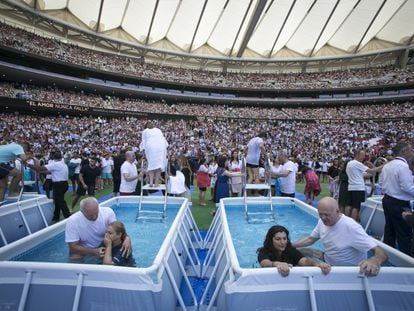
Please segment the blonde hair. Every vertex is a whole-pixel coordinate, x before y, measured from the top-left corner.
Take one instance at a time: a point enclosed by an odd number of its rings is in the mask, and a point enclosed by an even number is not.
[[[109,226],[111,226],[115,233],[120,234],[121,234],[121,240],[124,241],[126,237],[126,231],[125,227],[123,223],[118,221],[115,221],[109,224]]]

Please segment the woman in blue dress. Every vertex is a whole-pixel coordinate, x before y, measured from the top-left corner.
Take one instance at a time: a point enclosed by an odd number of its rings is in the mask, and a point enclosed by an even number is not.
[[[220,200],[220,199],[230,197],[229,184],[229,178],[234,177],[238,177],[242,176],[242,172],[232,172],[226,169],[227,158],[224,156],[220,156],[218,159],[217,164],[218,166],[216,171],[217,179],[215,185],[215,191],[214,202],[219,204]]]

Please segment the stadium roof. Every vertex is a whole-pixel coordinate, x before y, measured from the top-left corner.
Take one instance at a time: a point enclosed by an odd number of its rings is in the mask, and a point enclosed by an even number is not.
[[[413,44],[414,32],[414,0],[216,0],[6,0],[2,2],[22,4],[39,13],[60,21],[119,40],[128,41],[141,47],[201,56],[246,60],[253,59],[273,60],[295,58],[304,58],[309,59],[323,57],[352,56],[395,48],[407,47]]]

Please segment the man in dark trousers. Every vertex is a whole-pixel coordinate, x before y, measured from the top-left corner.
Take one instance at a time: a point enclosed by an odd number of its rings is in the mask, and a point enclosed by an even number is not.
[[[64,217],[67,218],[71,215],[64,197],[68,189],[68,167],[64,161],[62,155],[60,151],[55,151],[54,153],[53,160],[49,160],[48,164],[44,165],[43,172],[51,173],[52,184],[53,198],[55,206],[54,212],[53,221],[60,221],[60,212],[62,211]]]
[[[410,210],[410,201],[414,196],[414,182],[412,172],[409,167],[409,163],[414,155],[411,144],[410,143],[401,141],[396,144],[393,149],[393,154],[395,158],[384,166],[380,176],[379,183],[384,194],[382,201],[382,205],[384,212],[385,221],[384,234],[384,243],[395,248],[397,243],[400,251],[411,256],[412,239],[413,235],[412,227],[404,220]]]
[[[88,165],[82,166],[80,171],[79,178],[79,185],[72,203],[72,210],[73,210],[80,198],[86,194],[87,191],[88,196],[95,196],[96,179],[101,173],[101,168],[97,166],[97,158],[91,158]]]
[[[112,174],[113,180],[113,192],[112,196],[115,197],[119,192],[120,185],[121,181],[121,170],[120,170],[123,163],[125,162],[126,158],[126,150],[122,149],[119,155],[113,157],[113,163],[114,161]]]

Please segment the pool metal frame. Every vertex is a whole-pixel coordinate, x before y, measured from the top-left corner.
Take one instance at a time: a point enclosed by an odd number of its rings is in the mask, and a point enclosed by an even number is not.
[[[82,295],[89,292],[88,288],[94,287],[111,289],[103,299],[107,299],[112,295],[123,295],[130,294],[132,298],[148,304],[145,308],[149,310],[175,310],[177,300],[182,310],[197,309],[198,303],[194,291],[191,286],[186,270],[192,270],[195,275],[200,276],[201,266],[196,250],[203,247],[203,241],[193,217],[186,198],[170,197],[167,202],[181,204],[173,222],[151,266],[144,268],[134,268],[99,265],[76,264],[66,263],[0,262],[0,288],[13,284],[22,285],[18,306],[18,310],[23,310],[29,306],[28,301],[35,298],[28,296],[33,287],[41,285],[52,284],[56,287],[66,285],[75,288],[72,300],[72,310],[78,310],[82,308],[81,299]],[[65,220],[6,246],[0,250],[0,260],[7,260],[26,251],[44,240],[64,231],[66,220]],[[131,196],[111,199],[100,204],[102,206],[109,206],[122,203],[136,203],[138,208],[139,197]],[[193,306],[186,306],[180,291],[180,284],[183,279],[191,295],[193,302]],[[149,200],[161,203],[164,198],[152,196]]]
[[[224,205],[238,205],[243,206],[243,198],[229,198],[221,201],[215,217],[205,238],[206,245],[209,249],[206,259],[205,266],[214,258],[216,263],[210,274],[210,279],[200,303],[207,311],[213,309],[224,310],[230,305],[238,310],[249,310],[241,302],[240,305],[234,304],[230,297],[235,294],[247,295],[261,287],[266,291],[279,292],[289,288],[293,290],[299,289],[308,291],[310,304],[309,308],[313,311],[318,309],[315,291],[332,288],[332,286],[345,286],[349,291],[349,287],[364,291],[369,311],[375,310],[375,305],[372,290],[384,289],[384,282],[389,290],[399,290],[414,293],[414,259],[383,243],[377,241],[387,254],[390,262],[398,267],[382,267],[379,275],[374,278],[368,278],[359,274],[359,267],[332,267],[331,273],[326,276],[322,275],[320,269],[315,267],[293,267],[288,278],[281,277],[277,272],[276,268],[260,269],[248,269],[240,267],[230,232]],[[273,197],[273,206],[282,205],[294,205],[314,217],[318,217],[316,209],[303,202],[293,198]],[[212,297],[207,305],[205,294],[215,286]],[[249,279],[256,282],[256,286],[249,284]],[[404,281],[404,277],[409,278],[408,285]],[[395,283],[387,284],[391,278]],[[257,285],[257,279],[262,280]],[[243,207],[239,212],[243,213]],[[260,198],[256,198],[259,203]]]
[[[49,223],[46,218],[44,211],[42,209],[42,204],[47,204],[53,210],[53,200],[49,199],[44,195],[40,195],[36,193],[29,193],[25,192],[19,199],[18,201],[3,205],[0,209],[0,217],[11,214],[15,213],[19,215],[21,220],[23,223],[27,235],[30,235],[34,232],[29,224],[36,225],[32,223],[33,219],[28,219],[25,215],[24,211],[32,208],[36,208],[40,216],[42,224],[37,224],[44,228],[48,227]],[[5,231],[1,228],[0,224],[0,237],[2,241],[4,246],[16,240],[10,241],[6,238]]]

